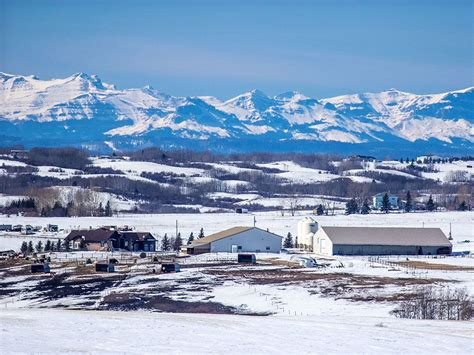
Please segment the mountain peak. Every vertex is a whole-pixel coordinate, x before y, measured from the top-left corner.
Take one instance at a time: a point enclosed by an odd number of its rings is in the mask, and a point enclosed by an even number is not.
[[[288,91],[275,96],[275,99],[283,101],[297,101],[310,99],[310,98],[298,91]]]

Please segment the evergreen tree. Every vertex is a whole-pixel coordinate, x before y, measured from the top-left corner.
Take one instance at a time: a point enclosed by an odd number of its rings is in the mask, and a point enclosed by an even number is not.
[[[40,242],[39,240],[35,246],[35,248],[36,252],[41,253],[43,250],[43,245],[41,239]]]
[[[191,232],[187,242],[188,245],[192,243],[194,241],[194,237],[193,232]]]
[[[346,209],[345,213],[349,215],[349,214],[353,214],[358,212],[358,205],[354,198],[353,198],[347,202],[346,205]]]
[[[299,238],[295,237],[295,241],[294,246],[296,248],[298,248],[298,239]]]
[[[69,252],[70,250],[70,243],[68,239],[64,239],[62,244],[63,248],[64,251]]]
[[[204,238],[205,237],[203,227],[202,229],[201,227],[200,232],[198,236],[198,239]]]
[[[22,254],[26,255],[28,251],[28,245],[26,241],[23,241],[22,245],[21,246],[20,250],[22,253]]]
[[[65,213],[67,217],[72,217],[72,213],[74,208],[74,203],[71,201],[67,203],[66,209]]]
[[[403,165],[404,161],[403,158],[400,158],[400,163],[402,163]]]
[[[169,251],[171,247],[169,238],[168,237],[166,233],[165,234],[161,242],[161,250],[164,251]]]
[[[369,214],[371,209],[370,208],[369,203],[368,205],[368,200],[366,199],[364,199],[360,212],[362,214]]]
[[[288,232],[287,236],[284,241],[283,246],[285,248],[293,248],[294,244],[293,246],[293,241],[292,236],[290,232]]]
[[[465,201],[462,201],[458,207],[458,211],[464,211],[468,210],[468,207]]]
[[[437,208],[436,207],[433,200],[432,195],[430,195],[428,200],[426,204],[426,209],[429,211],[433,211]]]
[[[412,200],[410,191],[407,191],[406,198],[405,208],[405,212],[409,212],[411,211],[413,207],[412,204]]]
[[[319,204],[316,211],[317,215],[323,215],[324,213],[324,209],[322,205],[323,204]]]
[[[176,251],[178,251],[182,248],[181,247],[183,244],[182,238],[180,233],[178,233],[177,237],[175,239],[173,245],[173,249]]]
[[[32,241],[29,241],[27,248],[27,254],[31,254],[34,250],[33,244]]]
[[[99,216],[103,216],[105,215],[105,211],[103,207],[102,202],[100,202],[99,205],[98,210],[98,214]]]
[[[386,212],[384,213],[389,213],[390,207],[390,201],[388,193],[385,193],[382,200],[382,204],[381,211]]]
[[[62,244],[61,239],[58,239],[57,242],[56,247],[56,251],[60,252],[62,248]]]
[[[47,252],[51,251],[51,241],[48,239],[45,244],[44,251]]]
[[[111,200],[108,200],[105,209],[105,216],[111,217],[113,213],[112,212],[110,201]]]

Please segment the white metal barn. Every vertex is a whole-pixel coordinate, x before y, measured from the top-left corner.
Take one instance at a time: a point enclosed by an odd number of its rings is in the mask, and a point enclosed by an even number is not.
[[[194,240],[192,244],[184,246],[181,250],[189,254],[199,254],[213,252],[260,252],[279,253],[281,250],[283,237],[265,230],[255,227],[235,227],[216,233],[200,239]]]
[[[381,227],[331,227],[321,226],[314,236],[313,251],[319,254],[328,255],[431,255],[450,254],[452,250],[452,245],[440,228],[403,228]]]

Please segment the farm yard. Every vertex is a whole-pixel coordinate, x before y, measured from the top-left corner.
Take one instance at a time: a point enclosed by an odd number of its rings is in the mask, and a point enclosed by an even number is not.
[[[296,255],[315,258],[320,267],[303,269],[291,253],[258,253],[256,264],[239,264],[235,253],[214,253],[175,258],[163,252],[148,253],[142,258],[139,253],[111,252],[51,252],[51,274],[31,274],[29,260],[2,261],[0,270],[1,280],[0,312],[2,332],[0,342],[12,351],[15,340],[27,333],[31,336],[16,349],[20,351],[36,345],[38,337],[48,339],[53,336],[27,324],[45,321],[53,332],[67,336],[67,331],[56,325],[52,319],[90,329],[82,340],[93,342],[110,324],[108,342],[95,344],[95,351],[124,349],[128,352],[155,351],[182,352],[178,345],[184,337],[191,337],[197,332],[202,336],[195,349],[196,353],[219,353],[230,339],[235,339],[235,352],[241,353],[253,349],[257,352],[310,352],[320,345],[332,352],[374,352],[389,345],[393,352],[410,351],[414,346],[424,344],[419,353],[472,353],[473,330],[471,321],[460,321],[405,319],[397,316],[397,310],[427,290],[466,290],[472,297],[474,266],[473,258],[466,256],[323,256],[302,252]],[[262,212],[251,215],[239,214],[123,215],[108,218],[84,217],[72,218],[0,217],[0,223],[44,224],[53,223],[60,227],[58,233],[44,232],[26,236],[4,232],[0,237],[0,249],[17,249],[24,239],[36,241],[64,237],[70,228],[86,228],[114,224],[153,232],[159,240],[165,233],[174,234],[178,220],[178,231],[185,236],[202,228],[208,234],[236,225],[252,225],[254,216],[258,226],[282,235],[295,231],[297,221],[308,213],[300,212],[294,216],[271,212]],[[429,213],[319,216],[314,218],[322,225],[343,225],[438,226],[448,235],[451,226],[454,251],[473,251],[472,212]],[[115,273],[95,272],[94,263],[116,258]],[[161,273],[160,264],[173,259],[181,265],[180,273]],[[157,342],[145,339],[143,333],[152,326],[168,335]],[[46,345],[45,350],[68,351],[67,344],[60,343],[54,346]],[[330,345],[335,335],[347,335],[347,340]],[[211,335],[226,326],[231,327],[216,339]],[[115,343],[131,332],[138,336],[128,337],[120,347]],[[249,340],[247,335],[261,327],[260,335]],[[260,345],[259,341],[272,338],[271,334],[278,335],[277,340]],[[179,340],[172,337],[173,330],[179,331]],[[279,340],[291,336],[292,342]],[[183,327],[184,323],[201,324]],[[423,328],[423,340],[418,336]]]

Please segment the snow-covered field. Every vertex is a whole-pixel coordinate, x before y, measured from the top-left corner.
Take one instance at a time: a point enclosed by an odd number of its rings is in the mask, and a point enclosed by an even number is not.
[[[138,354],[151,353],[186,354],[306,354],[310,353],[327,354],[469,354],[473,352],[472,323],[466,322],[429,321],[390,319],[382,317],[350,316],[321,317],[305,316],[258,317],[196,314],[165,314],[142,312],[112,312],[45,310],[22,310],[0,310],[1,323],[0,344],[4,354],[16,352],[27,353],[33,352],[50,353],[133,353]]]
[[[461,268],[454,270],[433,269],[428,270],[381,264],[364,257],[336,257],[326,269],[288,269],[289,254],[258,254],[258,261],[273,264],[243,267],[230,264],[203,268],[202,263],[236,259],[234,254],[219,255],[200,255],[182,261],[182,273],[163,275],[152,273],[153,264],[140,263],[131,267],[126,278],[102,290],[99,286],[106,281],[88,273],[69,276],[69,291],[59,298],[36,286],[42,280],[28,275],[5,275],[0,282],[6,295],[0,299],[0,348],[3,353],[22,352],[73,353],[140,353],[245,354],[279,353],[283,354],[322,353],[353,354],[410,353],[472,354],[474,350],[474,323],[469,321],[432,321],[399,319],[389,313],[397,306],[392,297],[409,293],[426,284],[441,287],[466,288],[471,295],[474,288],[473,273],[474,259],[467,257],[410,257],[410,260],[440,265],[456,265]],[[123,215],[107,218],[53,218],[0,216],[0,224],[21,224],[44,225],[53,223],[64,229],[96,227],[102,225],[127,225],[139,230],[152,232],[159,236],[174,235],[177,220],[180,233],[186,238],[191,231],[197,234],[202,226],[206,235],[237,225],[252,225],[255,216],[257,226],[284,235],[289,232],[296,235],[296,224],[307,212],[293,216],[272,212],[252,214],[187,214]],[[436,213],[405,213],[358,215],[313,216],[321,225],[412,226],[440,227],[448,235],[451,222],[454,250],[474,250],[474,212],[442,212]],[[192,307],[210,303],[249,314],[271,314],[266,316],[250,316],[222,314],[195,314],[183,313],[161,313],[154,309],[118,312],[106,297],[111,294],[126,295],[128,302],[149,301],[155,297],[164,297],[170,302],[180,302]],[[54,239],[65,236],[65,231],[58,234],[48,233],[32,236],[4,233],[0,237],[0,249],[18,249],[23,240],[43,238]],[[88,277],[95,278],[88,284],[81,284],[79,291],[73,283]],[[282,282],[280,277],[302,277],[297,280]],[[405,258],[386,258],[394,262],[405,261]],[[60,264],[53,262],[56,272],[60,272]],[[97,311],[98,304],[109,310]],[[269,278],[266,282],[259,282],[260,278]],[[72,270],[70,264],[61,268]],[[247,271],[255,272],[255,279]],[[333,267],[342,262],[343,267]]]
[[[281,212],[263,212],[251,214],[221,213],[197,214],[122,214],[112,217],[25,217],[0,215],[0,224],[25,224],[46,226],[48,224],[57,224],[60,229],[66,230],[95,227],[106,225],[122,226],[126,225],[134,228],[138,231],[150,231],[159,237],[165,234],[174,235],[177,221],[179,231],[185,239],[192,232],[196,235],[202,227],[207,235],[235,226],[252,226],[255,218],[257,227],[285,236],[290,232],[295,236],[298,221],[304,216],[311,215],[321,226],[373,226],[440,227],[447,236],[450,230],[450,223],[453,238],[454,250],[474,250],[474,212],[396,213],[385,214],[377,213],[366,215],[351,215],[337,214],[333,216],[315,216],[307,212],[299,211],[294,217],[287,213],[282,217]],[[35,238],[35,236],[26,237],[10,233],[9,236],[0,235],[0,250],[17,247],[24,238]],[[461,243],[466,240],[471,242]]]

